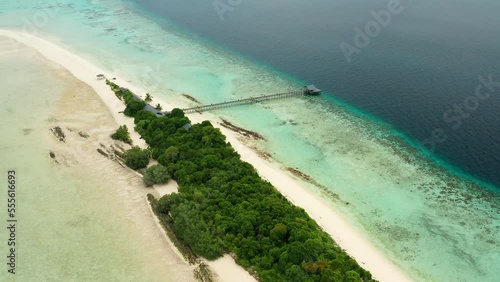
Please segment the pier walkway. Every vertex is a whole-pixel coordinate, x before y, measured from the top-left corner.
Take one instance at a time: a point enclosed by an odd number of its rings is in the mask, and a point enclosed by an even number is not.
[[[299,91],[294,91],[283,93],[273,94],[254,97],[223,102],[221,103],[212,104],[182,109],[186,113],[190,113],[207,111],[217,109],[230,107],[243,105],[256,103],[266,101],[286,98],[302,96],[306,95],[306,92],[303,90]]]

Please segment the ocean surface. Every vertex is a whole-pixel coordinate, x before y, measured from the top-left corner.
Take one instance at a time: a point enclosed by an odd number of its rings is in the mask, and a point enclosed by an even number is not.
[[[213,2],[177,1],[54,1],[50,2],[30,1],[8,1],[0,3],[0,27],[35,32],[77,53],[103,68],[119,74],[158,97],[167,100],[175,99],[186,105],[194,104],[179,94],[188,94],[203,102],[208,103],[297,89],[307,83],[313,83],[325,91],[321,97],[280,101],[213,112],[239,125],[261,133],[267,140],[256,145],[285,167],[293,167],[311,176],[319,185],[309,187],[323,195],[396,264],[417,281],[497,281],[496,270],[500,264],[500,135],[499,131],[500,87],[495,87],[487,98],[484,85],[479,100],[474,93],[481,79],[500,81],[499,61],[498,14],[500,7],[496,1],[463,1],[401,2],[402,11],[391,16],[392,21],[348,62],[339,46],[343,41],[354,46],[355,27],[364,28],[373,18],[370,12],[388,8],[386,1],[217,1]]]
[[[163,18],[167,18],[205,38],[304,81],[315,84],[330,96],[385,121],[457,168],[500,187],[500,78],[500,38],[492,35],[500,33],[500,3],[496,1],[414,1],[400,0],[400,13],[394,14],[377,36],[371,37],[368,45],[350,56],[349,62],[339,46],[343,41],[354,47],[355,27],[362,29],[375,18],[371,12],[387,11],[388,0],[333,1],[325,0],[303,1],[296,0],[286,1],[215,1],[135,0],[139,5]],[[465,99],[474,95],[479,76],[486,78],[491,75],[497,83],[495,91],[489,98],[476,102]],[[461,105],[465,112],[463,117],[458,111],[449,114],[449,121],[443,118],[445,111],[454,109],[454,105]],[[434,129],[442,129],[447,137],[431,141]]]

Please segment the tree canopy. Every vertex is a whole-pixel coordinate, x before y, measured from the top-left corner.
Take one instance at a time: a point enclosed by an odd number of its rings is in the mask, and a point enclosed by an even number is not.
[[[146,186],[149,187],[155,184],[163,184],[167,183],[170,178],[167,168],[160,164],[156,164],[154,165],[153,165],[147,169],[143,176],[143,181]]]
[[[115,140],[120,140],[126,143],[131,144],[132,144],[132,140],[130,136],[130,134],[126,125],[121,125],[116,131],[116,132],[111,135],[111,138]]]
[[[125,160],[126,165],[135,170],[137,169],[146,168],[149,162],[149,155],[150,155],[149,151],[144,149],[144,150],[137,146],[134,146],[133,148],[125,152],[123,156]]]
[[[225,136],[208,122],[193,125],[188,132],[182,126],[189,121],[180,110],[175,110],[164,117],[136,116],[136,129],[152,148],[153,156],[161,164],[167,168],[168,172],[180,185],[178,193],[162,197],[159,202],[160,211],[169,213],[174,221],[174,229],[178,237],[192,247],[194,252],[209,259],[214,259],[227,252],[236,254],[237,262],[247,268],[256,271],[261,281],[353,281],[353,279],[371,281],[370,273],[361,268],[358,264],[335,244],[302,209],[294,206],[269,183],[262,179],[251,165],[240,160],[240,155],[225,141]]]
[[[128,103],[124,112],[125,115],[130,117],[134,117],[136,113],[137,113],[142,110],[143,110],[146,105],[147,104],[143,101],[133,100]]]
[[[208,259],[215,259],[226,253],[234,254],[238,263],[251,271],[256,273],[260,281],[270,282],[285,281],[373,281],[370,273],[362,268],[333,241],[307,214],[302,208],[293,205],[268,182],[262,179],[252,165],[241,160],[239,155],[226,140],[224,135],[207,121],[193,125],[188,131],[183,127],[189,120],[180,109],[175,109],[161,118],[138,111],[135,115],[135,129],[150,146],[151,154],[179,184],[179,192],[164,196],[158,201],[157,210],[170,215],[173,220],[173,226],[176,236],[190,246],[195,253]]]

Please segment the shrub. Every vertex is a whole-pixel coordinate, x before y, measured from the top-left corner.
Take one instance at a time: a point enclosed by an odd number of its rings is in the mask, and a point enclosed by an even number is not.
[[[149,162],[149,155],[150,155],[148,150],[144,150],[136,146],[131,149],[126,152],[125,151],[124,157],[126,164],[126,165],[135,170],[138,169],[147,167],[147,166]]]
[[[134,117],[139,111],[143,110],[146,105],[145,101],[133,100],[128,103],[127,102],[127,106],[124,112],[125,115],[130,117]]]
[[[350,270],[345,273],[345,280],[343,281],[350,282],[357,282],[361,281],[361,277],[360,276],[357,272],[353,270]]]
[[[143,110],[141,110],[134,115],[134,123],[137,124],[141,121],[144,120],[150,121],[157,118],[157,116],[153,113],[149,111]]]
[[[149,187],[155,184],[162,184],[167,183],[170,178],[170,176],[167,170],[167,168],[160,164],[157,164],[152,166],[147,169],[143,176],[143,181],[146,186]]]
[[[111,138],[115,140],[120,140],[126,143],[131,144],[132,144],[132,139],[130,138],[130,134],[126,125],[122,125],[117,129],[115,133],[111,135]]]
[[[170,209],[173,199],[173,197],[163,197],[158,200],[157,207],[156,207],[159,212],[164,213],[169,213]]]

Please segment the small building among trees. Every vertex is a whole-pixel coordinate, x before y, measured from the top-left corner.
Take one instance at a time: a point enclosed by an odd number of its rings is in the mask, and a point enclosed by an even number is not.
[[[148,111],[153,113],[158,117],[160,117],[164,115],[165,114],[161,111],[160,111],[148,104],[146,104],[146,106],[144,108],[145,111]]]

